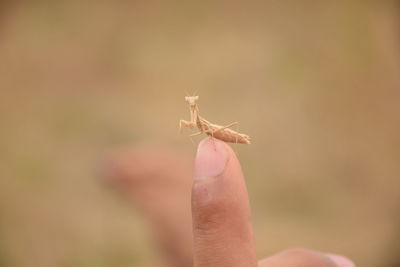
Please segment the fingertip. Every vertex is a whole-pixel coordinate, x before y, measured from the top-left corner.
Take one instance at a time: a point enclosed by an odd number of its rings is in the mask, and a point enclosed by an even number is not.
[[[192,191],[192,202],[193,206],[198,208],[210,204],[213,206],[226,206],[225,202],[231,202],[232,195],[237,196],[240,201],[247,202],[247,192],[240,164],[234,152],[230,146],[224,142],[214,138],[209,137],[204,139],[199,143],[195,160],[195,164],[194,181]]]
[[[201,141],[198,146],[195,161],[195,172],[194,176],[195,180],[207,177],[214,177],[220,175],[225,169],[227,162],[229,158],[229,152],[225,143],[221,141],[210,138],[206,138]]]

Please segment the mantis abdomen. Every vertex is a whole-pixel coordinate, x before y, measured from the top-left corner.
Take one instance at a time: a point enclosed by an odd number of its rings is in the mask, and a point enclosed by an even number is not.
[[[246,144],[250,144],[250,138],[249,136],[245,134],[239,133],[231,129],[220,126],[219,125],[204,123],[202,125],[205,133],[208,135],[223,141],[226,142],[235,143]]]

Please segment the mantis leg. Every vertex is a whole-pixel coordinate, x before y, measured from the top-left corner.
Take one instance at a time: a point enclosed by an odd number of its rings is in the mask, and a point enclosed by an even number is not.
[[[182,124],[183,120],[180,120],[179,123],[179,134],[182,134],[182,126],[183,122]]]
[[[229,128],[233,126],[234,125],[238,125],[238,122],[234,122],[226,126],[224,126],[214,131],[213,133],[223,130],[227,128]]]
[[[192,122],[184,120],[180,120],[179,123],[179,133],[182,133],[182,126],[186,126],[190,128],[194,128],[196,125]]]
[[[192,137],[195,136],[202,134],[201,130],[200,132],[199,132],[189,135],[189,137],[193,145],[195,145],[195,144]]]
[[[209,123],[204,120],[203,121],[204,124],[201,124],[201,132],[203,132],[209,135],[211,135],[212,143],[213,141],[214,150],[216,150],[216,146],[214,138],[214,132],[216,131],[213,131],[211,126],[210,123]],[[205,129],[205,126],[207,126],[207,129]]]
[[[216,152],[216,146],[214,136],[214,131],[211,131],[211,135],[212,139],[211,137],[213,144],[214,149]]]
[[[202,134],[201,130],[200,132],[195,133],[190,135],[190,137],[196,136]]]
[[[194,146],[196,146],[195,142],[194,142],[192,137],[189,137],[191,142],[193,145]]]

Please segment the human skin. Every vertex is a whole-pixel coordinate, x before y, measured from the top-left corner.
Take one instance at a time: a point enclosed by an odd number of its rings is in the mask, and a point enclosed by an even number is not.
[[[199,143],[196,155],[193,172],[191,165],[182,155],[164,149],[143,147],[134,151],[120,151],[112,155],[108,165],[106,178],[133,204],[142,211],[152,225],[163,256],[161,266],[186,267],[190,266],[201,267],[240,267],[246,266],[273,267],[352,267],[356,266],[348,259],[339,255],[301,248],[289,249],[257,262],[254,243],[247,189],[239,161],[230,146],[223,142],[212,138],[207,138]],[[163,201],[153,201],[161,198]]]
[[[208,137],[199,144],[195,161],[195,171],[192,194],[193,242],[194,246],[193,257],[195,267],[219,267],[223,266],[236,267],[250,266],[271,267],[355,267],[354,263],[342,256],[305,249],[291,249],[257,262],[252,229],[248,196],[243,174],[238,159],[232,149],[225,143]]]
[[[118,149],[108,155],[107,159],[102,166],[102,180],[108,185],[142,216],[146,219],[150,227],[158,255],[155,261],[162,262],[155,266],[170,267],[183,267],[192,266],[192,222],[190,210],[191,181],[190,177],[193,172],[193,164],[183,152],[178,152],[162,145],[143,144],[132,148],[126,148]]]

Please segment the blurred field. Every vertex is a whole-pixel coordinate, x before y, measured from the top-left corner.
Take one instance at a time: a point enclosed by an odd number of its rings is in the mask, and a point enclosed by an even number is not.
[[[397,1],[343,1],[334,3],[303,1],[268,1],[252,2],[212,1],[190,2],[180,1],[102,2],[80,1],[12,1],[0,4],[0,266],[66,266],[142,266],[153,262],[154,254],[150,239],[151,233],[143,219],[97,180],[97,173],[102,157],[116,147],[155,142],[166,144],[193,155],[195,149],[186,136],[177,136],[178,120],[189,118],[188,109],[183,99],[186,91],[200,94],[200,111],[207,118],[220,124],[240,121],[242,131],[252,136],[253,145],[237,147],[249,187],[259,258],[289,247],[307,247],[344,254],[363,267],[400,267],[400,104],[400,7]]]

